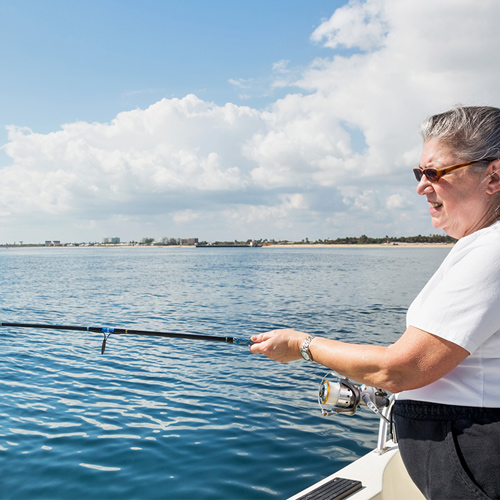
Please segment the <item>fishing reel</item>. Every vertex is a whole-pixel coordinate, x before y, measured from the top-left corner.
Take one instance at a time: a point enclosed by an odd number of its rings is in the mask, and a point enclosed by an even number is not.
[[[390,405],[390,401],[388,393],[382,389],[357,383],[334,372],[329,372],[323,379],[320,385],[318,399],[323,416],[330,416],[338,414],[350,415],[354,415],[360,406],[366,406],[380,417],[388,422],[388,420],[383,413],[379,410]],[[330,381],[326,379],[331,375],[337,379]],[[332,408],[328,409],[324,406],[327,405]]]

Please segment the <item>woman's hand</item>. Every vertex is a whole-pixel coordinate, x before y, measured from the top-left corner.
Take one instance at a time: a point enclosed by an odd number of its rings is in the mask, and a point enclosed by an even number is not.
[[[255,354],[260,353],[265,355],[275,361],[284,363],[302,358],[300,351],[303,342],[309,335],[305,333],[296,331],[291,329],[282,329],[269,331],[258,335],[252,336],[251,340],[255,343],[250,346],[250,351]]]

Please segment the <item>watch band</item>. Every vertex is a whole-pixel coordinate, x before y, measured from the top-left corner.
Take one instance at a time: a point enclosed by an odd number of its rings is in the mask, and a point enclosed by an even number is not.
[[[310,344],[315,337],[311,335],[310,336],[306,338],[302,344],[300,351],[301,356],[307,361],[313,361],[313,358],[311,353],[310,352],[309,348]]]

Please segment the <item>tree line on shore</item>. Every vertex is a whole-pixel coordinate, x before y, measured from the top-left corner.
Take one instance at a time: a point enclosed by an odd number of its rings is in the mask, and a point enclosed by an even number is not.
[[[392,237],[388,236],[375,238],[364,235],[359,236],[347,237],[341,237],[334,239],[324,239],[310,240],[306,238],[300,241],[284,240],[266,239],[239,241],[238,240],[230,241],[218,241],[212,244],[215,246],[220,245],[238,245],[249,244],[255,241],[259,246],[272,245],[298,245],[303,244],[312,245],[316,244],[327,245],[355,245],[360,244],[364,245],[369,244],[391,244],[406,243],[413,244],[417,243],[450,244],[454,244],[457,240],[447,235],[426,235]],[[207,245],[207,242],[201,242],[200,246]]]
[[[447,235],[431,235],[425,236],[421,235],[413,236],[389,237],[390,236],[375,238],[364,235],[357,237],[346,237],[334,239],[319,240],[311,243],[324,244],[386,244],[409,243],[418,243],[451,244],[456,243],[457,240]],[[303,240],[302,243],[307,242]]]

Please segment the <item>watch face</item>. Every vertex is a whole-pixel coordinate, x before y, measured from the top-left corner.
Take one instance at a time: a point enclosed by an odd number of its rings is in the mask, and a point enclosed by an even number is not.
[[[307,361],[312,361],[312,357],[309,351],[309,346],[314,337],[310,336],[302,344],[300,352],[302,357]]]
[[[311,359],[309,354],[308,351],[301,351],[301,354],[303,358],[307,361],[311,361],[309,360]]]

